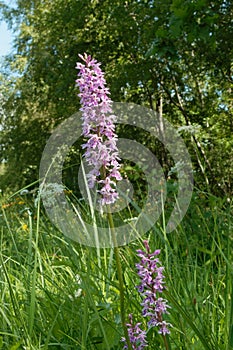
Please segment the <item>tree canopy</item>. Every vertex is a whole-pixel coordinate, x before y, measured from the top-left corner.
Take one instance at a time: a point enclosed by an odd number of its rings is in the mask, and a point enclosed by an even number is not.
[[[5,173],[1,175],[1,187],[19,188],[36,180],[38,176],[38,166],[45,143],[55,126],[80,108],[74,81],[76,77],[75,63],[78,59],[78,53],[87,52],[101,62],[110,88],[112,99],[118,101],[134,102],[155,109],[176,126],[186,141],[194,164],[196,185],[207,188],[217,194],[232,194],[233,145],[232,90],[233,75],[232,70],[233,3],[229,0],[131,0],[127,1],[115,0],[63,0],[16,0],[14,9],[1,4],[1,14],[15,30],[15,54],[6,58],[6,64],[12,73],[17,72],[11,82],[4,72],[1,77],[1,95],[3,110],[1,114],[1,137],[0,160],[4,162]],[[143,140],[149,144],[153,151],[160,146],[151,140]],[[137,138],[136,133],[131,130],[131,138]]]

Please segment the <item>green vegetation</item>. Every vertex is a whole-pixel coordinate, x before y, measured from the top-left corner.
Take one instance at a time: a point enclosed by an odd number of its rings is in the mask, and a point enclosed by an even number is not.
[[[6,70],[2,69],[0,89],[3,108],[0,133],[1,142],[0,159],[7,162],[7,171],[0,179],[2,187],[17,190],[37,180],[41,153],[49,136],[55,127],[79,109],[79,103],[74,82],[77,74],[75,67],[79,53],[87,52],[101,62],[107,78],[113,101],[132,102],[146,106],[159,112],[176,127],[181,129],[190,152],[195,170],[195,180],[199,188],[221,196],[232,194],[232,179],[233,159],[231,155],[233,126],[232,121],[232,44],[233,28],[232,24],[233,8],[232,0],[199,0],[195,1],[167,0],[132,0],[128,1],[116,0],[71,0],[37,1],[19,0],[14,9],[0,4],[0,12],[16,31],[15,46],[15,53],[6,59]],[[170,168],[171,164],[164,160],[163,151],[160,144],[148,141],[148,145],[163,164],[164,168]],[[68,183],[75,185],[73,172],[66,174]],[[139,133],[129,130],[127,137],[135,138]],[[124,134],[124,130],[119,130],[119,135]]]
[[[37,201],[39,163],[47,140],[57,126],[80,108],[75,85],[76,73],[75,66],[79,54],[86,52],[102,62],[113,101],[132,102],[153,109],[178,129],[186,144],[192,159],[195,189],[187,214],[177,228],[168,235],[165,230],[167,219],[174,206],[177,189],[176,165],[160,142],[138,128],[118,125],[118,136],[136,140],[148,148],[158,158],[166,177],[168,194],[162,214],[156,224],[141,239],[148,239],[152,249],[161,249],[161,260],[165,268],[167,290],[165,294],[171,308],[167,320],[174,325],[168,338],[170,350],[233,350],[233,211],[232,196],[233,164],[232,71],[233,3],[229,0],[129,0],[66,0],[15,0],[13,9],[0,1],[0,18],[4,18],[15,31],[15,51],[5,59],[0,72],[0,318],[0,349],[7,350],[71,349],[84,350],[119,350],[124,347],[120,340],[123,335],[120,313],[120,296],[114,249],[96,249],[83,246],[71,240],[56,229],[49,220],[42,205]],[[135,267],[138,260],[136,250],[144,246],[139,239],[119,248],[124,280],[126,313],[133,313],[136,321],[142,323],[140,295],[135,287],[139,282]],[[80,147],[82,140],[78,140],[71,148],[64,165],[63,179],[67,189],[67,200],[75,203],[81,196],[78,186],[78,172],[80,161]],[[138,206],[123,211],[124,219],[132,219],[145,200],[146,186],[143,171],[127,160],[122,167],[122,174],[129,179],[134,188],[134,200]],[[164,349],[163,339],[156,331],[150,330],[147,335],[151,350]],[[90,222],[87,205],[83,204],[83,220]],[[26,188],[30,191],[26,194],[20,191]]]
[[[114,255],[112,249],[101,249],[99,257],[96,249],[82,246],[69,240],[54,228],[43,213],[21,198],[12,198],[10,203],[2,203],[1,219],[1,319],[0,323],[1,349],[123,349],[120,339],[123,335],[120,319],[119,294]],[[232,301],[233,285],[232,252],[233,244],[231,206],[222,200],[204,193],[196,193],[185,218],[178,229],[166,236],[162,228],[164,223],[160,222],[143,238],[149,238],[152,249],[162,248],[161,259],[166,269],[166,296],[171,307],[170,313],[166,318],[174,325],[169,339],[171,349],[216,349],[232,349],[233,306]],[[126,292],[126,305],[127,313],[133,313],[137,321],[141,321],[140,296],[135,287],[139,282],[136,272],[135,263],[139,261],[135,251],[143,246],[140,241],[135,241],[120,249]],[[148,337],[151,349],[164,349],[162,339],[156,332],[150,331]]]

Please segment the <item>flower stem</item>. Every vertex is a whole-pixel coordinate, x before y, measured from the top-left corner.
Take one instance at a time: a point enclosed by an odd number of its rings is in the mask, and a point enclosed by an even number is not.
[[[108,206],[108,219],[109,225],[111,232],[114,248],[114,251],[116,262],[117,271],[119,284],[120,298],[120,312],[122,325],[123,327],[124,335],[129,350],[132,350],[127,328],[126,324],[125,315],[125,310],[124,289],[124,285],[122,267],[120,258],[119,249],[117,245],[117,243],[114,225],[114,224],[112,216]]]
[[[163,335],[164,345],[165,343],[165,349],[168,350],[170,349],[168,342],[167,337],[166,335]]]

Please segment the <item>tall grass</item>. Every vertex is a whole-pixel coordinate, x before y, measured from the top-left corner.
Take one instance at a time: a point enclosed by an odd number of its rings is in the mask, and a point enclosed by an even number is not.
[[[100,250],[80,245],[68,239],[53,226],[40,208],[36,208],[27,201],[13,197],[8,203],[6,198],[1,199],[0,230],[0,348],[12,350],[19,349],[94,349],[115,350],[124,348],[120,340],[123,335],[120,314],[118,279],[113,251],[109,248]],[[195,350],[233,350],[233,305],[232,206],[225,200],[203,193],[195,192],[187,214],[177,229],[168,235],[164,230],[164,215],[144,238],[149,239],[151,249],[161,249],[161,260],[166,269],[166,296],[171,307],[167,320],[173,324],[169,340],[170,349]],[[136,321],[144,322],[141,318],[140,296],[135,288],[138,282],[135,265],[138,260],[136,250],[143,247],[141,240],[135,240],[127,246],[119,248],[124,276],[127,313],[133,313]],[[148,333],[149,349],[164,349],[163,338],[152,328]]]

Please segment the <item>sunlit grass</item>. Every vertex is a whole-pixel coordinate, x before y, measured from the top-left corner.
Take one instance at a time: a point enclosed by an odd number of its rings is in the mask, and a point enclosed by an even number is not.
[[[29,200],[12,197],[8,202],[6,197],[1,199],[0,276],[0,348],[5,349],[123,349],[120,340],[123,335],[120,317],[118,283],[113,249],[100,249],[98,255],[96,249],[80,245],[68,239],[53,226],[44,213]],[[233,301],[232,213],[230,204],[223,200],[204,194],[196,193],[185,218],[175,231],[167,235],[163,229],[163,218],[141,239],[148,238],[152,249],[161,249],[161,260],[166,269],[167,298],[171,306],[170,313],[167,318],[173,325],[169,338],[170,348],[186,350],[218,349],[227,350],[233,349]],[[133,313],[135,320],[142,322],[141,315],[140,296],[135,287],[138,282],[135,265],[138,260],[136,251],[143,243],[137,240],[119,249],[123,268],[126,294],[126,307],[128,313]],[[148,332],[149,349],[164,349],[161,336],[153,329]]]

